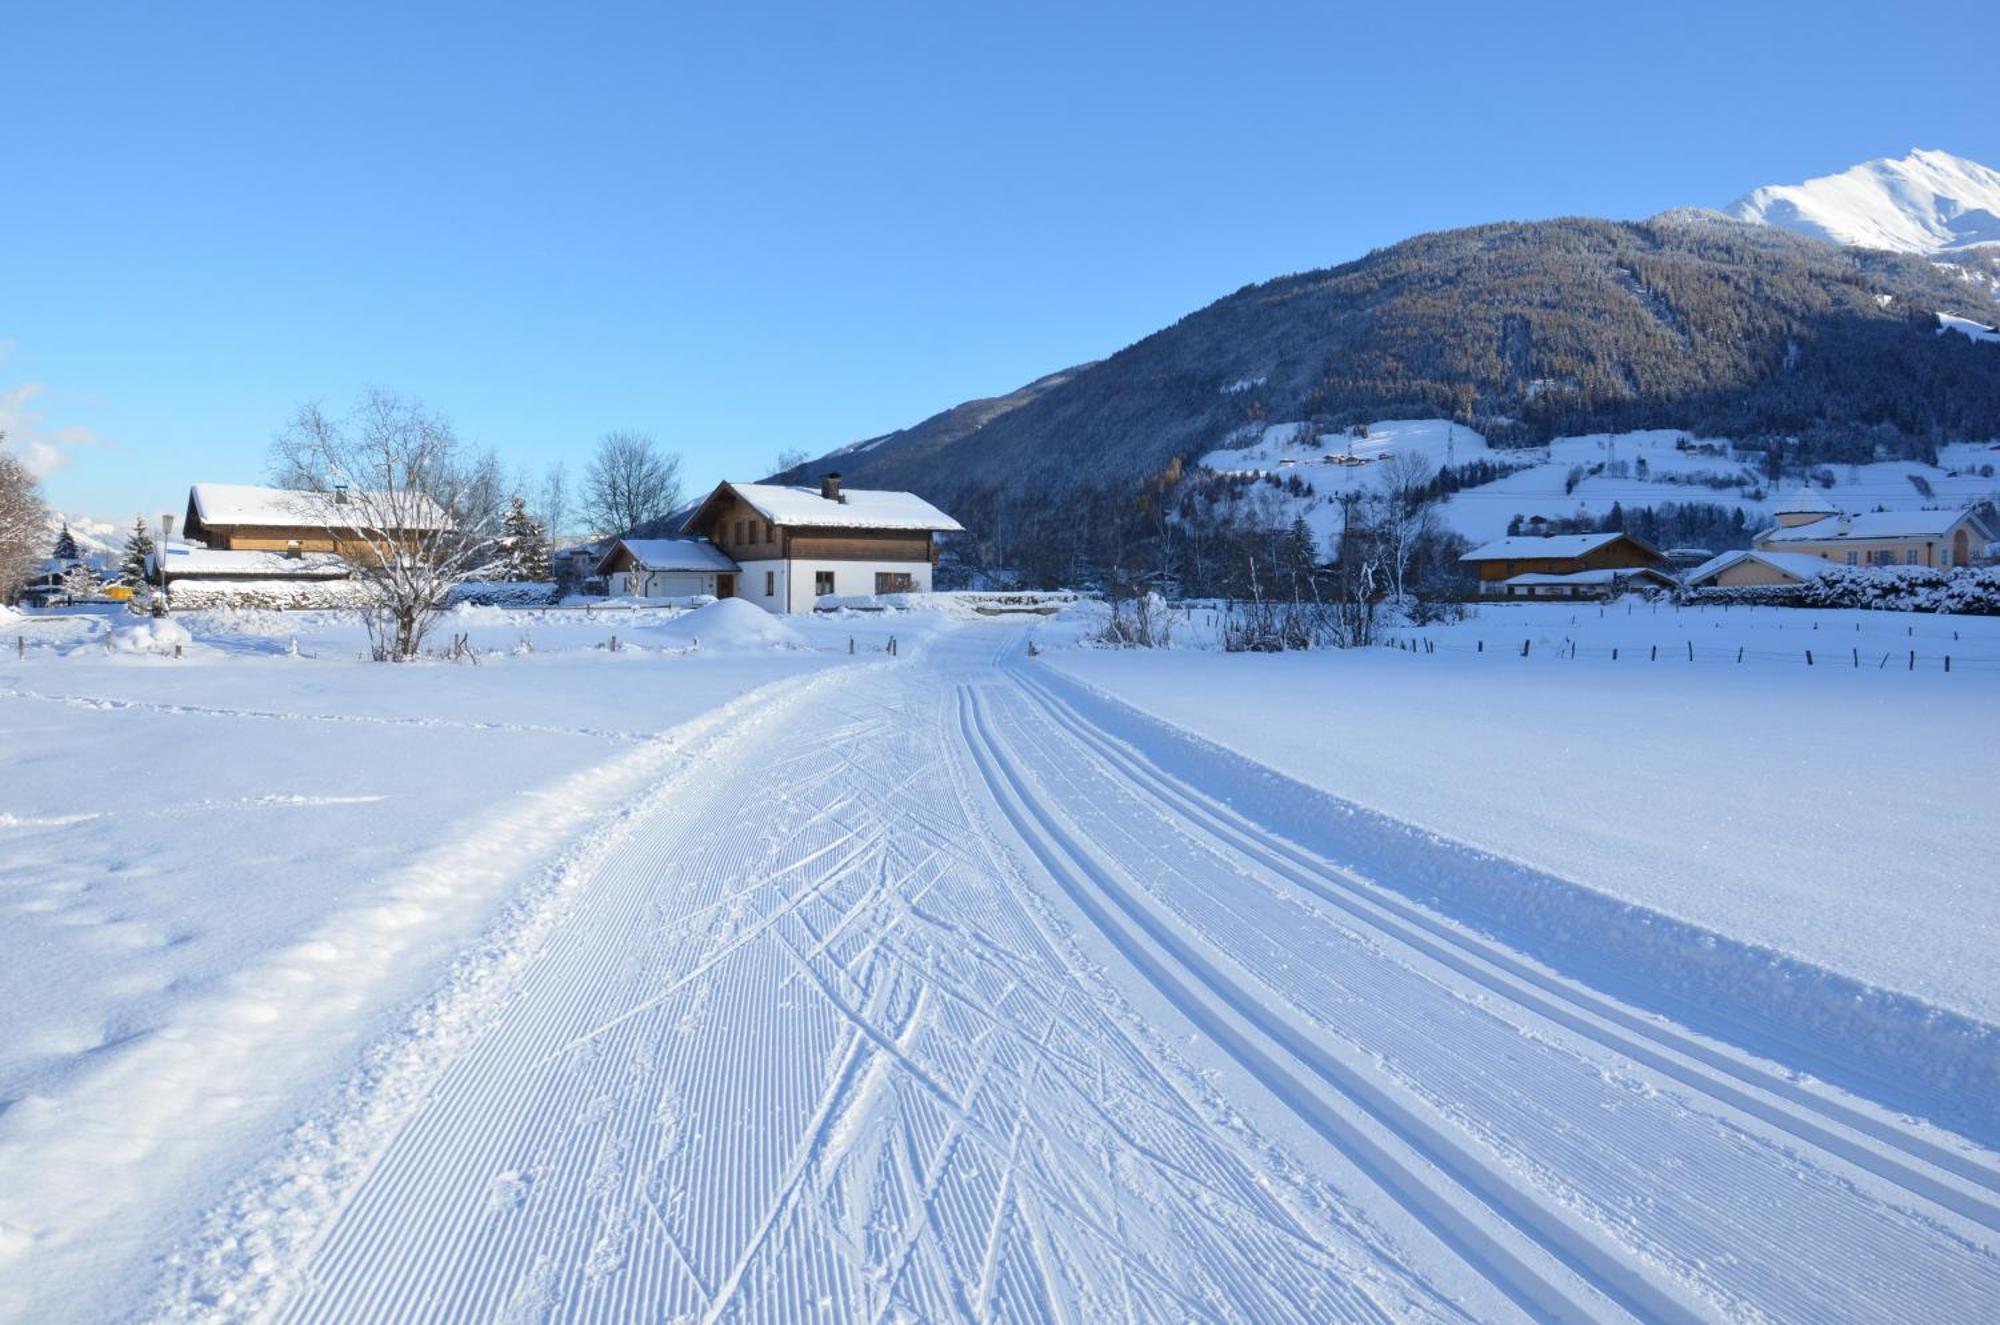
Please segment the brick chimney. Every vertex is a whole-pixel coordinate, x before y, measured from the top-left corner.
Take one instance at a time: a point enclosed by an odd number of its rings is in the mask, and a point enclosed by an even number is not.
[[[823,498],[832,501],[844,503],[846,499],[841,491],[841,476],[838,472],[826,473],[821,479],[820,492]]]

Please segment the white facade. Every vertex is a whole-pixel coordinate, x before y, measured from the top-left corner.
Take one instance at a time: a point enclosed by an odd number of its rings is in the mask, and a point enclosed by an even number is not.
[[[712,571],[654,570],[636,568],[630,571],[610,573],[606,578],[607,593],[613,597],[677,598],[699,595],[717,595],[717,573]]]
[[[775,613],[811,612],[824,592],[842,596],[863,596],[878,593],[878,584],[901,584],[901,577],[907,577],[907,589],[880,589],[884,592],[929,592],[932,586],[932,565],[927,561],[878,561],[786,559],[743,560],[736,587],[736,595]],[[889,581],[878,581],[878,576],[900,577]]]

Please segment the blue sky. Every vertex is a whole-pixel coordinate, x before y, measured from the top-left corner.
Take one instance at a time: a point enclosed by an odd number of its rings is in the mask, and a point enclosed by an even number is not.
[[[178,507],[191,480],[257,480],[271,433],[301,400],[345,401],[369,384],[417,395],[525,470],[566,456],[576,472],[602,431],[641,428],[684,454],[691,484],[762,474],[782,447],[818,452],[1115,349],[1248,282],[1341,261],[1413,233],[1481,221],[1572,214],[1638,217],[1929,146],[2000,165],[1999,13],[1979,5],[1922,25],[1874,5],[1140,5],[593,6],[120,6],[28,0],[0,17],[7,57],[0,136],[0,421],[43,460],[53,504],[107,518]]]

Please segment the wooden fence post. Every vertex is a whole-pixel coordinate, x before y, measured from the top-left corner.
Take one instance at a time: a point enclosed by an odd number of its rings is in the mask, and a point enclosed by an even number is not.
[[[1657,644],[1651,646],[1649,661],[1657,662]]]
[[[1736,659],[1736,663],[1740,665],[1743,660],[1744,654],[1744,647],[1740,645]]]
[[[1805,651],[1805,657],[1806,663],[1809,667],[1813,665],[1813,658],[1811,650],[1809,649]]]

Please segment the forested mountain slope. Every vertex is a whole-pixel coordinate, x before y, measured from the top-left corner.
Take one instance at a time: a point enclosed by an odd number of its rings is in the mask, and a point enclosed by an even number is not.
[[[1312,420],[1330,426],[1390,417],[1454,417],[1501,446],[1587,432],[1668,427],[1742,439],[1795,437],[1787,458],[1800,465],[1929,452],[1946,438],[2000,436],[2000,346],[1939,332],[1939,313],[2000,321],[1993,291],[2000,255],[1973,250],[1944,265],[1924,257],[1850,248],[1708,212],[1682,211],[1638,223],[1582,219],[1496,224],[1419,236],[1334,268],[1287,276],[1242,289],[1097,363],[1034,383],[997,410],[950,411],[918,427],[811,462],[807,474],[840,468],[858,485],[910,487],[945,503],[1005,487],[1015,493],[1138,486],[1270,420]]]

